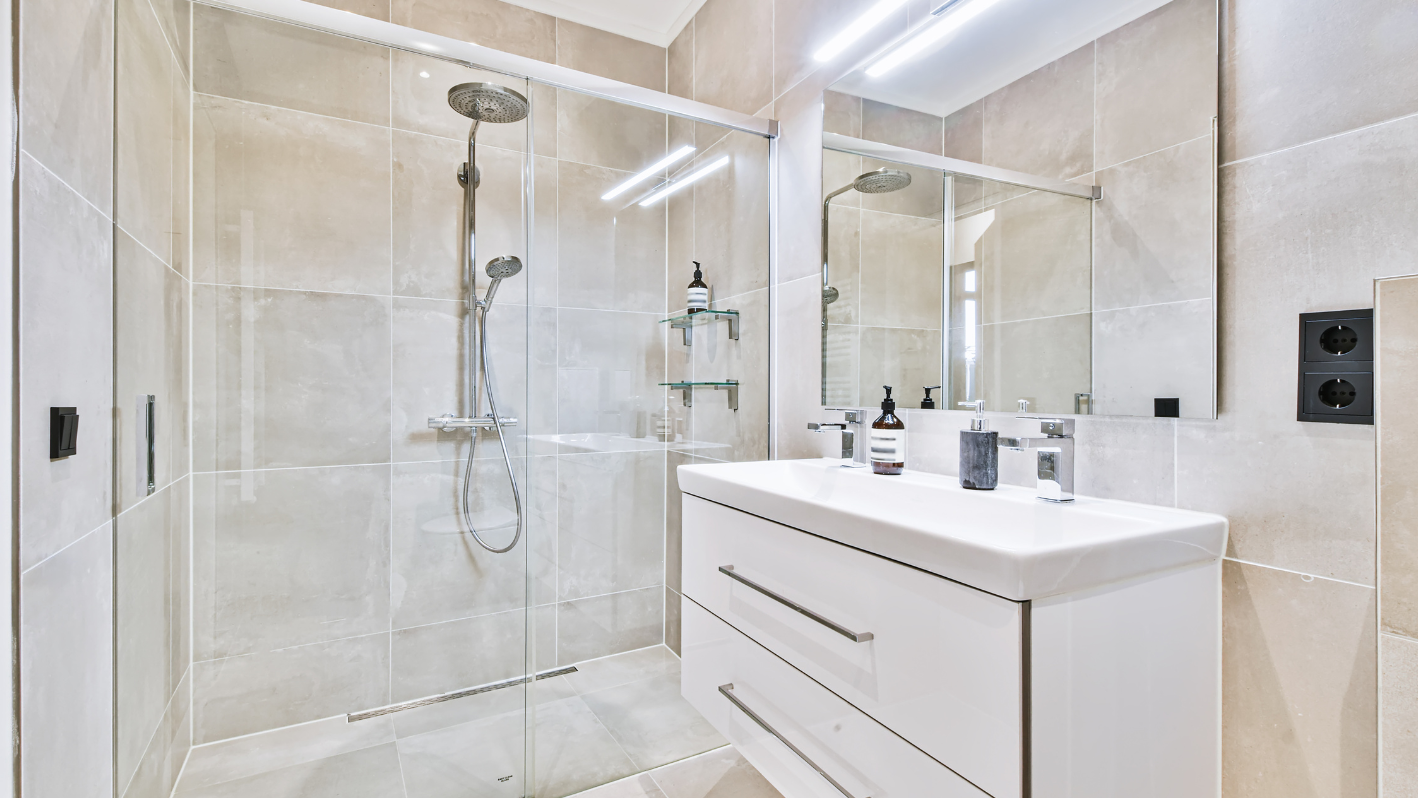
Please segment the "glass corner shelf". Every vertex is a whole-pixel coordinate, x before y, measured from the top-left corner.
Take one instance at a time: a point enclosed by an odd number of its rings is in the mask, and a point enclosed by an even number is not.
[[[684,346],[692,346],[692,327],[711,323],[721,319],[726,319],[729,324],[729,339],[739,341],[740,321],[739,311],[730,309],[720,310],[711,309],[693,313],[686,313],[663,319],[660,323],[669,323],[671,327],[682,330]]]
[[[693,407],[693,391],[697,388],[727,391],[728,405],[729,409],[735,411],[739,409],[738,397],[740,384],[738,380],[724,380],[722,381],[688,382],[674,382],[660,383],[661,386],[681,391],[684,407]]]

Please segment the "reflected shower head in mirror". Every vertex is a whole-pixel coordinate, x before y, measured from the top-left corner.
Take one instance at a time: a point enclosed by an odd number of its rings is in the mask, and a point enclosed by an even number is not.
[[[502,280],[516,275],[523,269],[523,263],[515,256],[500,256],[489,261],[484,269],[491,282],[481,303],[485,314],[490,308],[497,288]]]
[[[851,184],[838,189],[828,194],[824,200],[822,230],[823,286],[822,303],[826,305],[836,302],[840,295],[838,290],[829,284],[828,263],[828,222],[831,199],[852,189],[864,194],[878,194],[889,193],[906,188],[911,184],[912,176],[901,169],[881,168],[858,176]],[[824,309],[823,326],[826,327],[826,318]]]
[[[450,107],[458,113],[476,122],[503,123],[513,123],[526,119],[530,108],[529,102],[522,94],[497,84],[474,82],[461,84],[450,89],[447,97]]]

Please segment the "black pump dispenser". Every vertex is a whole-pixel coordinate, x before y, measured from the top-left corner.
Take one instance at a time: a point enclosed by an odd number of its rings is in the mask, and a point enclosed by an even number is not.
[[[700,262],[692,261],[695,265],[694,278],[690,283],[687,290],[687,312],[692,314],[708,310],[709,302],[709,286],[704,282]]]
[[[936,405],[935,401],[931,396],[931,391],[940,389],[942,386],[932,386],[924,387],[925,396],[920,405],[920,409],[935,409]]]
[[[881,405],[882,415],[873,422],[870,439],[870,449],[872,466],[874,474],[897,475],[903,473],[905,458],[905,424],[895,414],[896,404],[891,395],[892,387],[884,386],[886,395]]]

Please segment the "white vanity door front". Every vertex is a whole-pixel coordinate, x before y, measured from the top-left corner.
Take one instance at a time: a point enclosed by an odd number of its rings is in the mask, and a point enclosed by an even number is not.
[[[690,600],[683,602],[682,694],[757,768],[788,798],[989,798],[988,795]]]
[[[684,594],[996,798],[1021,798],[1024,766],[1022,640],[1025,612],[1020,604],[794,529],[685,494],[683,529]]]

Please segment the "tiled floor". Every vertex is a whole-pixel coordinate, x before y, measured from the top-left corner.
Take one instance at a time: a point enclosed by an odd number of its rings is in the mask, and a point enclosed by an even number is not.
[[[338,717],[194,748],[173,794],[179,798],[522,798],[521,765],[524,755],[523,688],[511,688],[352,723]],[[640,798],[778,798],[778,793],[679,695],[679,659],[665,647],[654,647],[579,664],[577,673],[538,681],[534,692],[536,725],[535,765],[538,798]]]

